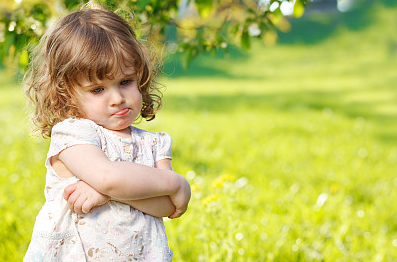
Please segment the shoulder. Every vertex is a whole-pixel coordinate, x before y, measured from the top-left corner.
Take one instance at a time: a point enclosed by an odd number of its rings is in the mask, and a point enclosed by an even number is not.
[[[150,146],[154,158],[154,162],[164,159],[171,159],[171,148],[172,140],[171,136],[167,133],[163,132],[155,132],[155,133],[134,127],[133,128],[133,133],[135,137],[138,136],[138,144],[142,143],[142,142]]]
[[[99,126],[91,120],[86,119],[68,118],[58,123],[52,128],[51,137],[51,141],[57,140],[66,141],[64,140],[71,141],[90,141],[92,144],[95,140],[94,144],[98,144],[99,138],[98,129],[99,131]]]
[[[67,130],[71,128],[76,129],[82,128],[85,129],[95,129],[97,128],[97,124],[94,122],[90,120],[81,118],[68,118],[60,122],[53,126],[52,133],[60,130]]]
[[[77,145],[89,144],[101,147],[101,141],[98,130],[98,127],[93,121],[85,119],[79,119],[69,118],[56,124],[53,128],[51,134],[51,138],[50,147],[47,156],[47,160],[46,165],[49,166],[50,164],[48,160],[53,156],[57,155],[63,150],[72,146]]]
[[[172,142],[171,136],[168,133],[164,132],[152,132],[135,127],[132,127],[132,131],[134,135],[139,137],[140,138],[151,142],[156,144],[156,143],[170,140],[168,141]]]

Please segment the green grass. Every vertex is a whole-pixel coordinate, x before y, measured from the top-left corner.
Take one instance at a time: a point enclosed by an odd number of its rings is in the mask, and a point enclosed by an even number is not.
[[[164,107],[154,122],[140,124],[151,131],[168,131],[173,138],[173,166],[177,172],[186,176],[192,184],[193,196],[188,212],[180,219],[165,222],[175,261],[395,261],[397,256],[397,218],[395,210],[397,179],[395,172],[397,168],[397,36],[395,32],[397,21],[397,8],[392,5],[387,8],[374,4],[370,10],[319,18],[312,16],[293,22],[291,33],[281,36],[278,46],[264,47],[257,42],[249,53],[234,52],[230,58],[202,57],[194,63],[188,72],[180,72],[177,64],[167,63],[166,71],[177,70],[171,77],[163,79],[167,87]],[[35,217],[44,200],[43,191],[45,180],[44,161],[49,141],[28,137],[28,125],[23,108],[23,96],[16,85],[6,81],[3,72],[0,91],[0,186],[0,261],[20,261],[28,245]],[[311,34],[305,31],[312,24]],[[320,21],[330,22],[328,26]]]

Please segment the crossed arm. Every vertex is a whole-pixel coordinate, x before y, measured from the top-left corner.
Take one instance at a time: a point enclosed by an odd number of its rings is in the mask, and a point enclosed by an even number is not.
[[[75,184],[69,186],[65,189],[64,198],[68,200],[69,207],[77,213],[86,213],[90,211],[92,207],[101,205],[110,200],[114,200],[125,203],[145,213],[159,217],[168,216],[173,219],[180,216],[186,211],[190,196],[190,187],[187,181],[184,177],[173,172],[170,161],[166,159],[156,162],[156,168],[153,168],[130,162],[113,162],[109,160],[102,150],[95,146],[91,145],[76,145],[62,151],[59,155],[52,158],[51,163],[58,175],[67,176],[75,175],[82,180]]]

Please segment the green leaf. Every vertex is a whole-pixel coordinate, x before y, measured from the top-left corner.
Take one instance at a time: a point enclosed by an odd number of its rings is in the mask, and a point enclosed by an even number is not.
[[[296,0],[295,5],[294,3],[294,8],[293,15],[294,17],[299,18],[304,14],[305,8],[303,2],[302,4],[302,0]]]
[[[241,45],[244,50],[248,50],[250,47],[250,37],[248,31],[249,30],[244,30],[241,36]]]
[[[136,2],[136,5],[140,8],[138,9],[143,10],[150,2],[150,0],[140,0]]]
[[[29,57],[28,53],[26,49],[24,49],[21,53],[19,59],[19,65],[23,67],[26,67],[29,63]]]
[[[12,32],[8,32],[5,36],[5,40],[0,46],[0,64],[2,64],[5,62],[6,56],[7,58],[10,54],[10,51],[11,47],[15,41],[15,34],[12,34]]]
[[[201,17],[206,17],[210,14],[212,10],[213,2],[212,0],[199,0],[195,1],[196,6],[199,13]]]

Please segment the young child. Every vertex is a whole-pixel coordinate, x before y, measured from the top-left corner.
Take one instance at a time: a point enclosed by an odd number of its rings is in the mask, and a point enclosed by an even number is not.
[[[147,49],[137,40],[134,32],[123,19],[109,11],[98,9],[88,9],[73,12],[63,18],[44,36],[35,52],[30,68],[26,76],[27,93],[35,107],[33,121],[43,135],[52,137],[45,165],[47,169],[45,192],[46,202],[37,216],[32,239],[23,261],[172,261],[172,252],[169,248],[162,217],[177,218],[185,212],[190,198],[190,187],[186,179],[172,171],[170,154],[171,138],[167,133],[152,133],[131,126],[138,117],[152,120],[161,104],[161,96],[153,80],[155,71]]]

